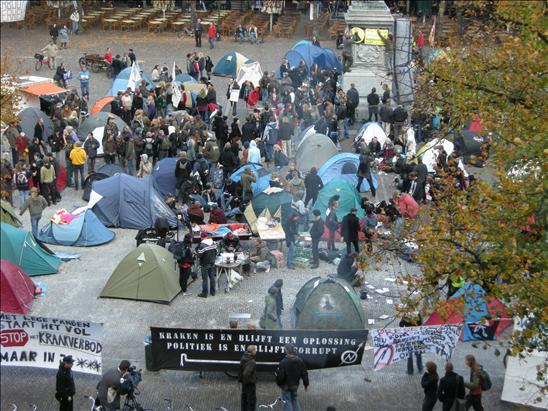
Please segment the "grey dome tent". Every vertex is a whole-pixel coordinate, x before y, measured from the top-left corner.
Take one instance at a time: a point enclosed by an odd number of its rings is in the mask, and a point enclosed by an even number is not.
[[[315,277],[304,284],[297,294],[295,302],[292,308],[292,321],[294,329],[327,329],[331,330],[342,329],[365,329],[365,314],[358,296],[350,284],[342,279]]]
[[[297,150],[296,157],[296,161],[297,169],[302,172],[309,172],[312,167],[320,168],[323,164],[338,152],[337,148],[331,139],[325,135],[316,133],[305,138],[300,144]]]
[[[113,176],[93,183],[90,201],[94,212],[101,222],[108,226],[136,229],[145,229],[153,227],[157,218],[166,218],[171,228],[177,226],[177,220],[175,214],[165,203],[160,195],[154,188],[150,177],[138,178],[118,173]]]

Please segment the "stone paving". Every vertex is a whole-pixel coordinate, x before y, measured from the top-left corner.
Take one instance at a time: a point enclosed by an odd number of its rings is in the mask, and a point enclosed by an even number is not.
[[[196,298],[200,285],[196,283],[190,287],[191,296],[179,296],[169,305],[164,305],[109,299],[98,299],[99,293],[119,261],[135,246],[135,230],[115,229],[117,237],[111,244],[90,248],[51,247],[56,250],[82,253],[80,260],[62,264],[58,275],[35,278],[46,283],[47,296],[35,301],[31,313],[35,315],[93,321],[104,323],[104,368],[114,366],[123,358],[144,368],[143,338],[148,335],[150,326],[213,328],[228,326],[227,312],[248,312],[257,320],[262,312],[265,291],[278,278],[284,279],[284,326],[289,327],[288,312],[301,285],[310,278],[335,272],[336,266],[322,263],[317,271],[308,269],[290,271],[280,269],[254,275],[246,279],[229,294],[220,294],[207,300]],[[373,410],[420,410],[423,396],[419,375],[407,376],[404,361],[376,373],[372,369],[372,351],[367,349],[361,366],[314,371],[310,372],[311,387],[308,392],[300,391],[303,410],[323,410],[331,404],[344,411]],[[139,400],[144,406],[158,410],[164,407],[163,398],[175,399],[174,410],[182,410],[187,403],[198,411],[212,410],[221,405],[231,410],[239,409],[239,389],[236,381],[220,373],[207,372],[201,378],[198,373],[168,371],[152,372],[144,371]],[[59,60],[65,61],[74,72],[78,72],[77,59],[84,52],[103,52],[109,45],[115,54],[134,47],[138,60],[145,60],[144,68],[148,73],[154,64],[166,63],[171,67],[174,59],[181,65],[187,52],[193,50],[194,42],[187,38],[179,39],[175,34],[115,33],[92,31],[72,39],[72,48],[60,52]],[[3,367],[1,375],[1,410],[9,410],[9,403],[17,403],[23,411],[31,403],[37,404],[40,410],[55,410],[58,406],[53,396],[55,387],[55,371]],[[486,410],[513,410],[514,406],[500,401],[504,372],[502,361],[493,355],[493,348],[475,349],[468,343],[459,343],[453,359],[457,372],[469,376],[464,366],[464,355],[473,352],[489,372],[493,382],[493,388],[484,394]],[[30,31],[20,31],[2,27],[2,54],[7,51],[16,61],[16,75],[34,74],[32,55],[46,43],[48,38],[45,27]],[[220,42],[214,50],[202,49],[212,56],[214,62],[228,51],[235,50],[261,62],[264,70],[274,70],[285,52],[298,38],[286,39],[269,39],[262,45],[237,44],[231,40]],[[367,274],[366,280],[377,287],[388,287],[395,302],[401,290],[383,278],[393,277],[418,268],[389,254]],[[393,321],[393,316],[385,321],[378,319],[382,314],[393,315],[393,309],[385,302],[386,296],[374,295],[363,303],[367,318],[376,319],[375,327],[382,327]],[[98,377],[76,374],[75,410],[86,410],[86,403],[82,395],[93,395]],[[258,404],[272,402],[279,393],[271,374],[260,374],[257,388]],[[101,98],[111,85],[103,72],[91,78],[91,102]],[[80,197],[81,193],[66,188],[59,206],[70,210],[84,204]],[[387,199],[390,193],[392,176],[382,176],[378,200]],[[217,77],[212,79],[220,96],[224,96],[227,80]],[[423,361],[432,359],[443,369],[443,360],[426,354]],[[26,229],[30,229],[30,221],[27,213],[23,218]],[[55,210],[47,209],[42,223]],[[45,68],[38,75],[54,75]],[[332,40],[323,40],[323,46],[332,46]]]

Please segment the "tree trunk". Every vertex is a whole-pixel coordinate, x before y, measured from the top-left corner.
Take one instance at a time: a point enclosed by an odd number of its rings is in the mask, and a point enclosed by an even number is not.
[[[194,24],[194,22],[196,18],[196,4],[194,0],[190,0],[191,10],[191,20]]]
[[[439,5],[437,18],[437,22],[436,22],[439,33],[443,33],[443,27],[444,15],[446,7],[446,0],[440,0]]]

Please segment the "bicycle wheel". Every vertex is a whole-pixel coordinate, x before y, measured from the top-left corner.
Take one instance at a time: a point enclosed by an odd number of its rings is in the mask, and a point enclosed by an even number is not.
[[[37,58],[35,65],[35,70],[38,71],[41,69],[42,65],[42,61],[38,59]]]
[[[101,70],[101,66],[100,63],[93,63],[91,66],[91,68],[92,72],[97,73]]]
[[[87,66],[87,63],[85,58],[83,57],[81,57],[78,62],[79,62],[80,67],[81,66],[85,66],[83,65]]]

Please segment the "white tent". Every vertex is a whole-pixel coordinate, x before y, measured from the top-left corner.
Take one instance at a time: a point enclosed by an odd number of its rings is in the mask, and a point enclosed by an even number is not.
[[[454,144],[446,139],[440,139],[436,138],[425,144],[417,153],[417,157],[422,157],[422,161],[427,167],[429,172],[434,172],[434,165],[436,164],[439,153],[440,155],[440,151],[437,147],[441,145],[449,157],[454,151]]]
[[[237,82],[241,87],[246,81],[250,81],[255,87],[259,86],[259,82],[263,76],[263,72],[261,66],[259,62],[252,62],[250,63],[245,63],[241,65],[239,70],[237,74]]]
[[[365,144],[369,144],[372,141],[373,137],[377,137],[377,139],[381,145],[381,147],[384,147],[384,144],[388,139],[385,132],[379,124],[375,122],[371,122],[366,124],[362,127],[358,133],[355,140],[357,142],[362,142],[362,140]]]

